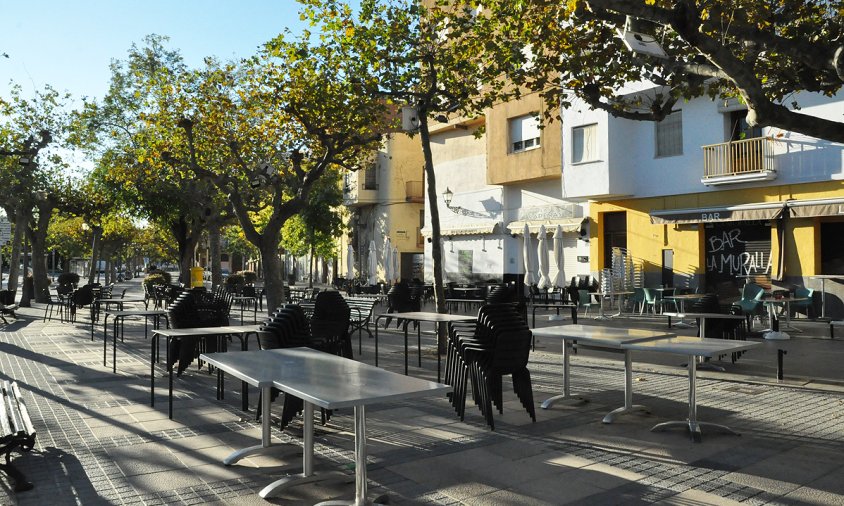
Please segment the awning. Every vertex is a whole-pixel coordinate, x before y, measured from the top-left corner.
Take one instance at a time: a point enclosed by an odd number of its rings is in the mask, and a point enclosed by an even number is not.
[[[790,214],[794,217],[808,217],[831,216],[844,216],[844,198],[831,198],[827,199],[806,200],[794,201],[788,201],[787,205],[791,211]]]
[[[786,206],[786,202],[767,202],[758,203],[706,208],[659,210],[650,212],[651,222],[655,224],[685,224],[756,220],[767,221],[778,218]]]
[[[493,234],[498,232],[498,222],[483,220],[473,220],[472,222],[450,223],[441,226],[440,231],[443,237],[453,236],[476,235],[480,235]],[[424,236],[432,236],[432,228],[426,227],[421,229],[420,233]]]
[[[550,235],[554,234],[558,224],[562,227],[563,232],[579,232],[583,222],[586,218],[580,218],[560,218],[541,220],[518,221],[510,222],[507,226],[508,231],[512,234],[522,235],[523,233],[525,224],[527,224],[531,233],[538,233],[540,226],[544,225],[546,229],[546,233]]]

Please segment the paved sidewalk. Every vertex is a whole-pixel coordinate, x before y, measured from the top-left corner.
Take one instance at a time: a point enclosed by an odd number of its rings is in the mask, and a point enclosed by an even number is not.
[[[742,433],[741,437],[704,433],[702,444],[693,444],[683,431],[654,433],[649,430],[657,422],[686,417],[688,379],[671,356],[634,355],[634,401],[648,406],[651,413],[623,416],[610,426],[600,423],[603,415],[623,402],[623,372],[620,356],[582,351],[572,359],[572,390],[591,399],[586,405],[537,409],[537,423],[532,423],[505,380],[504,415],[496,414],[496,431],[490,431],[469,399],[465,422],[460,422],[445,398],[427,398],[368,407],[370,494],[388,493],[393,504],[493,505],[550,504],[843,504],[844,495],[844,341],[825,339],[826,327],[807,323],[786,357],[786,382],[778,385],[774,379],[776,350],[751,350],[724,373],[701,373],[698,386],[699,419],[727,424]],[[240,411],[239,383],[228,380],[225,401],[215,401],[215,377],[192,367],[185,377],[177,379],[174,421],[166,415],[166,378],[158,367],[156,407],[149,407],[149,341],[144,340],[142,323],[127,323],[125,343],[118,343],[118,374],[111,373],[111,346],[108,367],[103,366],[102,326],[98,326],[94,343],[86,319],[76,324],[42,323],[43,308],[24,309],[20,319],[0,328],[0,377],[20,382],[38,432],[36,450],[12,459],[37,487],[19,495],[0,489],[0,504],[267,504],[256,493],[268,483],[301,467],[301,455],[267,455],[248,458],[229,468],[220,463],[230,451],[258,442],[261,428],[254,421],[255,390],[249,414]],[[340,410],[326,426],[318,426],[316,455],[319,468],[343,470],[349,479],[329,484],[299,486],[268,502],[278,504],[311,504],[325,499],[353,497],[353,431],[351,410]],[[561,390],[562,372],[559,342],[540,340],[530,365],[536,404]],[[380,365],[401,373],[403,369],[403,340],[393,331],[381,334]],[[425,332],[422,369],[415,367],[415,348],[411,348],[411,374],[432,379],[437,375],[432,335]],[[285,432],[273,431],[274,442],[301,447],[301,424],[297,422]],[[661,319],[611,320],[610,325],[665,326]],[[364,336],[363,362],[373,363],[374,342]]]

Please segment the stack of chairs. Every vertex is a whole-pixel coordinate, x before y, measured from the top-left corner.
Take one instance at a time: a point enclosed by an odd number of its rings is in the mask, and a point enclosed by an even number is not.
[[[421,311],[421,305],[425,287],[421,287],[417,292],[414,298],[414,293],[405,281],[400,281],[392,286],[387,293],[388,309],[387,313],[402,312],[416,312]],[[385,318],[385,328],[389,327],[392,318]],[[397,327],[401,326],[402,320],[397,320]],[[414,322],[414,330],[418,324],[418,322]]]
[[[310,322],[311,328],[311,339],[317,349],[322,349],[327,352],[351,359],[353,359],[351,337],[349,331],[351,320],[351,309],[339,291],[332,290],[317,293]]]
[[[169,325],[174,329],[183,328],[217,327],[229,325],[229,315],[230,303],[224,298],[219,298],[214,294],[197,291],[184,291],[167,307]],[[173,339],[170,343],[168,369],[172,367],[178,359],[177,376],[181,374],[200,352],[217,352],[217,345],[216,340],[199,337],[186,337],[179,339]]]
[[[514,390],[532,420],[536,422],[531,380],[527,365],[531,346],[532,334],[516,303],[486,304],[480,308],[477,321],[468,323],[451,323],[449,330],[445,382],[455,387],[450,400],[460,419],[464,420],[468,380],[471,380],[473,398],[490,428],[494,431],[493,405],[503,414],[503,396],[502,379],[504,375],[511,375]]]
[[[326,341],[321,338],[313,338],[312,321],[307,317],[301,306],[294,304],[285,304],[278,308],[262,326],[260,329],[270,331],[259,333],[259,346],[261,350],[300,347],[309,347],[323,351],[330,352],[331,348],[326,348]],[[303,411],[303,402],[301,398],[286,394],[284,400],[280,424],[281,431],[297,416]],[[259,396],[258,407],[256,414],[256,420],[260,420],[261,406],[263,399]],[[322,415],[323,424],[330,416],[330,411],[323,410]],[[272,389],[272,401],[281,393],[276,389]]]

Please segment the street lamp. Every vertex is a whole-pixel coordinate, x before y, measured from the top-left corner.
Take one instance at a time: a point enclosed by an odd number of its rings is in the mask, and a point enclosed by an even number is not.
[[[451,209],[451,203],[454,195],[452,191],[447,187],[445,192],[443,194],[443,198],[447,208]]]

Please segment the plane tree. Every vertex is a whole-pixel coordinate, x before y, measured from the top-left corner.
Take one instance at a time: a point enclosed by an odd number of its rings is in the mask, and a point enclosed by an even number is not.
[[[190,92],[167,99],[167,105],[179,110],[182,116],[176,124],[182,131],[182,136],[171,141],[159,157],[174,168],[211,182],[228,199],[245,237],[260,253],[269,312],[284,301],[283,280],[279,250],[282,227],[287,220],[303,211],[316,183],[333,168],[358,169],[363,158],[378,146],[388,118],[385,102],[361,92],[355,62],[343,58],[331,44],[309,42],[309,33],[294,40],[283,34],[265,45],[257,56],[243,61],[222,63],[209,58],[204,68],[195,70],[184,89]]]
[[[177,102],[180,95],[184,95],[190,73],[179,52],[166,47],[167,38],[150,34],[141,45],[132,45],[125,60],[114,60],[111,65],[111,81],[108,93],[101,101],[89,101],[77,119],[79,137],[96,164],[94,174],[114,199],[136,216],[158,224],[170,231],[177,250],[182,282],[188,283],[195,248],[206,228],[217,229],[231,219],[228,202],[209,181],[200,179],[182,170],[176,170],[161,157],[161,153],[180,133],[178,122],[181,112],[170,106],[169,101]],[[216,261],[217,273],[219,278],[219,261]]]
[[[678,102],[695,97],[738,98],[748,107],[747,121],[750,126],[769,126],[844,143],[844,123],[838,118],[822,117],[802,112],[800,106],[802,91],[835,96],[844,81],[844,2],[821,0],[782,0],[761,2],[756,0],[578,0],[551,2],[536,0],[483,0],[483,11],[476,26],[477,36],[486,41],[485,68],[490,75],[506,74],[513,82],[544,94],[551,112],[569,104],[574,96],[615,116],[636,120],[662,120]],[[655,92],[648,94],[622,94],[626,83],[653,82]],[[623,40],[626,33],[630,47]]]
[[[0,193],[0,202],[15,229],[10,262],[9,289],[16,291],[21,248],[25,236],[31,249],[34,294],[24,293],[20,305],[29,306],[29,296],[34,296],[37,302],[46,302],[48,295],[49,280],[46,262],[47,231],[54,210],[64,205],[72,189],[71,169],[68,162],[70,145],[68,134],[70,126],[70,96],[47,86],[26,98],[20,86],[13,83],[8,98],[0,98],[0,184],[6,190]]]
[[[435,302],[438,312],[447,313],[443,288],[441,237],[436,179],[431,148],[430,127],[432,121],[459,124],[462,120],[475,118],[498,97],[502,96],[504,79],[497,77],[484,84],[480,79],[484,74],[480,55],[485,43],[468,29],[474,22],[477,12],[469,3],[405,0],[362,0],[358,9],[341,0],[299,0],[303,5],[303,17],[320,29],[324,40],[330,40],[348,60],[355,62],[360,88],[363,93],[390,101],[398,106],[408,106],[414,109],[417,123],[408,133],[420,135],[424,159],[424,170],[432,231],[432,254]]]

